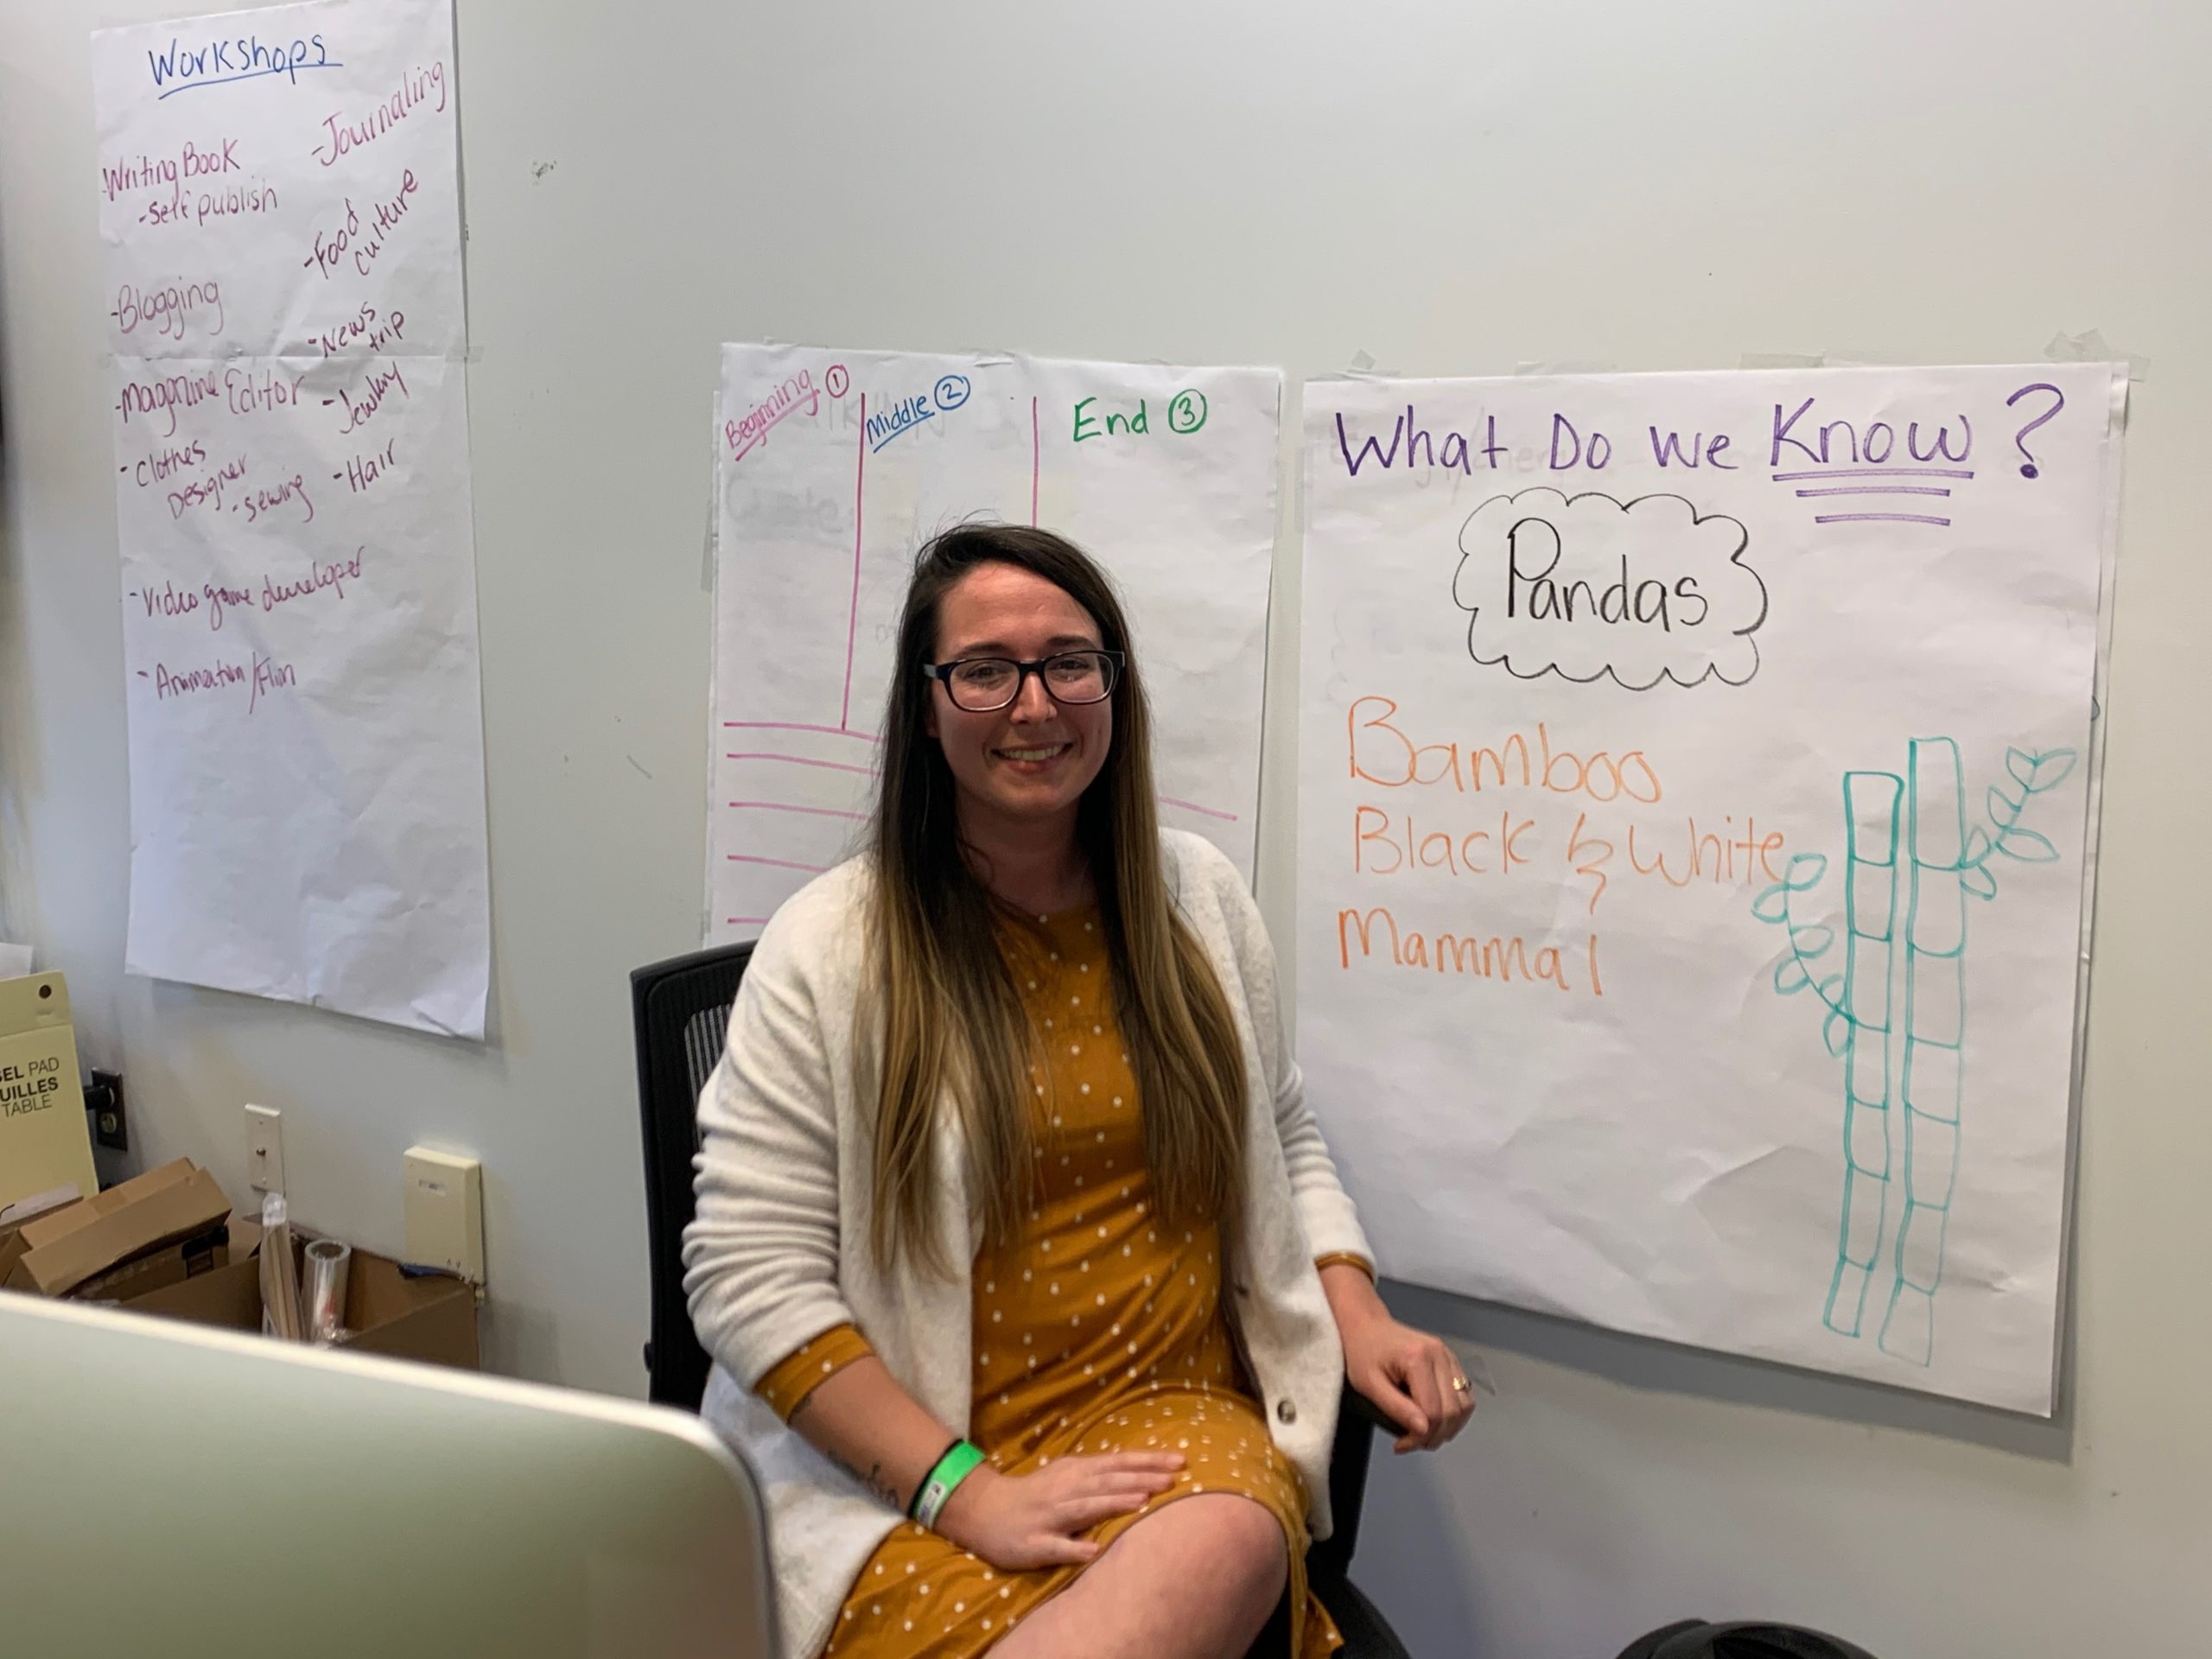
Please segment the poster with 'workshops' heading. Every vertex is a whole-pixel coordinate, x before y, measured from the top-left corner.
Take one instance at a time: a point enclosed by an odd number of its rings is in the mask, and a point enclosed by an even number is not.
[[[317,3],[96,32],[93,57],[127,680],[133,849],[126,966],[132,972],[303,1002],[440,1033],[483,1036],[489,952],[487,860],[468,453],[452,16],[448,0]]]

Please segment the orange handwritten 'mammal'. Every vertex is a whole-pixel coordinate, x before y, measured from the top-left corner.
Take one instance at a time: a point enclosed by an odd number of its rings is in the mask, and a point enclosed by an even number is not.
[[[1664,794],[1658,776],[1641,750],[1628,750],[1616,758],[1603,749],[1587,754],[1553,747],[1545,722],[1537,722],[1535,745],[1517,731],[1496,746],[1463,745],[1456,741],[1417,744],[1395,721],[1400,704],[1388,697],[1369,694],[1354,699],[1347,713],[1348,762],[1351,777],[1386,788],[1437,784],[1465,794],[1491,788],[1538,788],[1557,794],[1581,793],[1601,804],[1624,798],[1643,804],[1657,804]]]
[[[1359,960],[1385,963],[1394,967],[1491,980],[1503,983],[1548,984],[1561,994],[1580,990],[1595,998],[1605,995],[1599,966],[1597,934],[1589,934],[1579,952],[1549,944],[1531,948],[1522,935],[1485,937],[1478,933],[1402,931],[1391,910],[1383,906],[1340,909],[1338,915],[1341,969],[1351,970],[1356,943]],[[1586,982],[1573,983],[1570,963],[1586,963]]]

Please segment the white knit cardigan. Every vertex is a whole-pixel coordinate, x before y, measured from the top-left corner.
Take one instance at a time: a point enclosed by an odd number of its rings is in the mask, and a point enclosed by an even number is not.
[[[941,1214],[969,1230],[950,1279],[905,1264],[879,1272],[870,1252],[872,1102],[855,1098],[853,1058],[866,864],[857,859],[823,874],[785,905],[766,927],[741,984],[723,1055],[700,1101],[696,1219],[684,1235],[685,1288],[699,1338],[715,1362],[702,1413],[739,1450],[764,1489],[783,1655],[804,1659],[822,1650],[843,1598],[875,1546],[903,1517],[784,1424],[752,1389],[772,1368],[814,1338],[847,1321],[855,1324],[895,1378],[942,1422],[964,1433],[971,1408],[970,1270],[977,1238],[968,1203],[946,1203]],[[1163,866],[1172,895],[1219,975],[1241,1039],[1247,1078],[1247,1188],[1243,1234],[1227,1254],[1234,1292],[1224,1305],[1275,1441],[1306,1480],[1313,1536],[1329,1535],[1327,1473],[1342,1377],[1341,1346],[1313,1262],[1338,1251],[1373,1256],[1310,1112],[1282,1027],[1272,952],[1256,906],[1227,857],[1198,836],[1162,832]],[[948,1112],[933,1154],[944,1194],[967,1194],[961,1139]]]

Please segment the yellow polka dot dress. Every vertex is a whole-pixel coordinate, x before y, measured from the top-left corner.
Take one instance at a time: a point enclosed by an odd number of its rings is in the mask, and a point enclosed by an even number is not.
[[[1005,1474],[1020,1476],[1065,1456],[1169,1448],[1188,1459],[1174,1487],[1140,1511],[1101,1523],[1087,1535],[1106,1545],[1154,1508],[1201,1492],[1235,1492],[1262,1503],[1281,1522],[1291,1571],[1292,1659],[1322,1659],[1343,1641],[1304,1581],[1306,1493],[1301,1478],[1275,1448],[1236,1355],[1222,1304],[1221,1244],[1216,1227],[1167,1227],[1155,1213],[1144,1160],[1140,1099],[1109,1005],[1107,958],[1094,906],[1007,930],[1007,947],[1045,1062],[1031,1079],[1040,1183],[1025,1231],[1002,1249],[982,1251],[974,1263],[974,1400],[969,1436]],[[861,1569],[825,1649],[849,1659],[948,1659],[981,1654],[1083,1570],[1077,1567],[1001,1573],[935,1533],[908,1522],[895,1529]],[[849,1325],[817,1338],[762,1378],[759,1391],[785,1418],[823,1378],[870,1351]]]

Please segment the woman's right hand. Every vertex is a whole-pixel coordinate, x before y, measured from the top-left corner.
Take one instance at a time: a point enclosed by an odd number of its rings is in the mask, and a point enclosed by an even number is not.
[[[1003,1572],[1090,1562],[1099,1552],[1100,1545],[1079,1535],[1103,1521],[1136,1510],[1172,1487],[1185,1460],[1179,1452],[1145,1452],[1063,1457],[1027,1475],[1007,1476],[985,1463],[963,1479],[939,1512],[935,1530]]]

